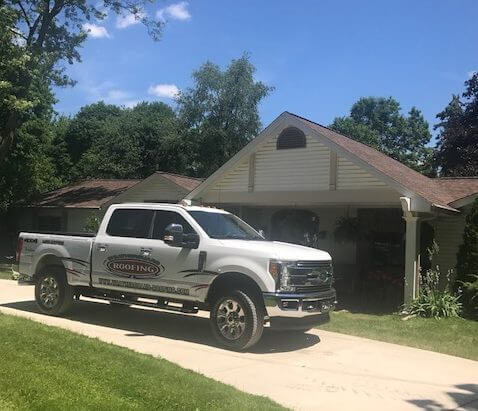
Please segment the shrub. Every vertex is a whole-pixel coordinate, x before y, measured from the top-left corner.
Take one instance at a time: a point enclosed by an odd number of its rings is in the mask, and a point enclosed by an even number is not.
[[[101,222],[100,218],[96,215],[91,215],[87,217],[84,229],[88,232],[97,233]]]
[[[420,293],[418,298],[409,303],[406,309],[409,313],[424,317],[432,317],[436,318],[451,317],[459,317],[461,310],[460,296],[453,293],[450,286],[450,276],[451,272],[449,272],[446,278],[446,284],[444,288],[440,288],[440,271],[438,266],[434,269],[427,270],[420,280]]]
[[[464,291],[463,296],[464,294],[464,299],[467,303],[467,308],[470,314],[474,315],[478,317],[478,275],[472,275],[470,281],[462,282],[463,287]]]
[[[467,291],[466,284],[472,284],[476,281],[476,277],[478,274],[478,197],[474,202],[470,211],[467,216],[463,236],[463,242],[457,254],[457,278],[456,285],[457,287],[464,286],[466,292],[463,295],[463,304],[466,310],[471,311],[476,297],[473,302],[471,299],[476,293],[476,288],[474,288],[475,294],[473,294],[473,286],[470,285],[471,289],[471,293]]]

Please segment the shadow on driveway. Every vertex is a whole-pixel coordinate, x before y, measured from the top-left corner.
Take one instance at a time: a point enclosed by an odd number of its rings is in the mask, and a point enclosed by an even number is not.
[[[193,315],[175,313],[157,310],[149,310],[133,307],[129,308],[113,307],[108,304],[81,300],[75,303],[70,313],[65,318],[83,323],[118,329],[125,330],[128,337],[134,337],[150,335],[217,347],[216,343],[210,331],[209,319]],[[292,332],[275,332],[266,328],[260,342],[255,346],[251,348],[250,352],[262,354],[293,351],[313,346],[320,342],[320,338],[316,334]],[[0,304],[5,307],[27,312],[42,314],[33,300]]]
[[[454,386],[464,392],[448,392],[447,394],[453,399],[456,404],[459,404],[459,409],[462,410],[472,411],[473,410],[478,410],[478,384],[462,384]],[[408,402],[414,405],[423,410],[428,411],[434,411],[442,409],[442,405],[431,398],[430,400],[424,399],[418,399],[416,400],[409,400]]]

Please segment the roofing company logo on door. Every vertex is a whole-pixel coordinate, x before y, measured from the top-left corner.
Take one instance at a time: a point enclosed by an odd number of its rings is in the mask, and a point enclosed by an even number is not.
[[[104,261],[104,264],[108,271],[117,276],[140,279],[150,279],[159,277],[164,271],[164,266],[159,261],[146,257],[134,255],[118,255],[116,256],[111,256]]]

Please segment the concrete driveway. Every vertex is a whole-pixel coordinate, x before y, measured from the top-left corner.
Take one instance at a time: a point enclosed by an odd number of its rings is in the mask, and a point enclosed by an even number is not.
[[[194,316],[163,312],[139,307],[118,311],[101,302],[79,301],[68,318],[56,318],[39,314],[33,298],[33,286],[17,286],[14,281],[0,280],[0,312],[30,318],[43,323],[64,328],[138,351],[167,359],[182,366],[251,393],[264,395],[294,409],[340,410],[398,410],[415,409],[434,410],[449,409],[478,410],[478,362],[406,347],[324,331],[313,331],[301,336],[281,334],[266,331],[262,341],[249,353],[236,353],[217,348],[210,334],[207,316]]]

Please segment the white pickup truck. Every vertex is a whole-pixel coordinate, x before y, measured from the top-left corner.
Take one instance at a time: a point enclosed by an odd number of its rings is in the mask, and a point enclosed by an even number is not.
[[[215,208],[164,204],[113,204],[106,212],[97,234],[20,233],[17,250],[21,283],[35,283],[35,297],[39,307],[45,314],[58,315],[66,313],[81,296],[106,300],[114,307],[140,305],[195,314],[200,310],[210,311],[210,321],[213,334],[222,345],[235,350],[244,350],[260,340],[264,326],[279,329],[306,330],[329,319],[329,312],[335,306],[336,294],[332,287],[333,277],[331,256],[326,252],[302,246],[265,240],[259,233],[233,214]]]

